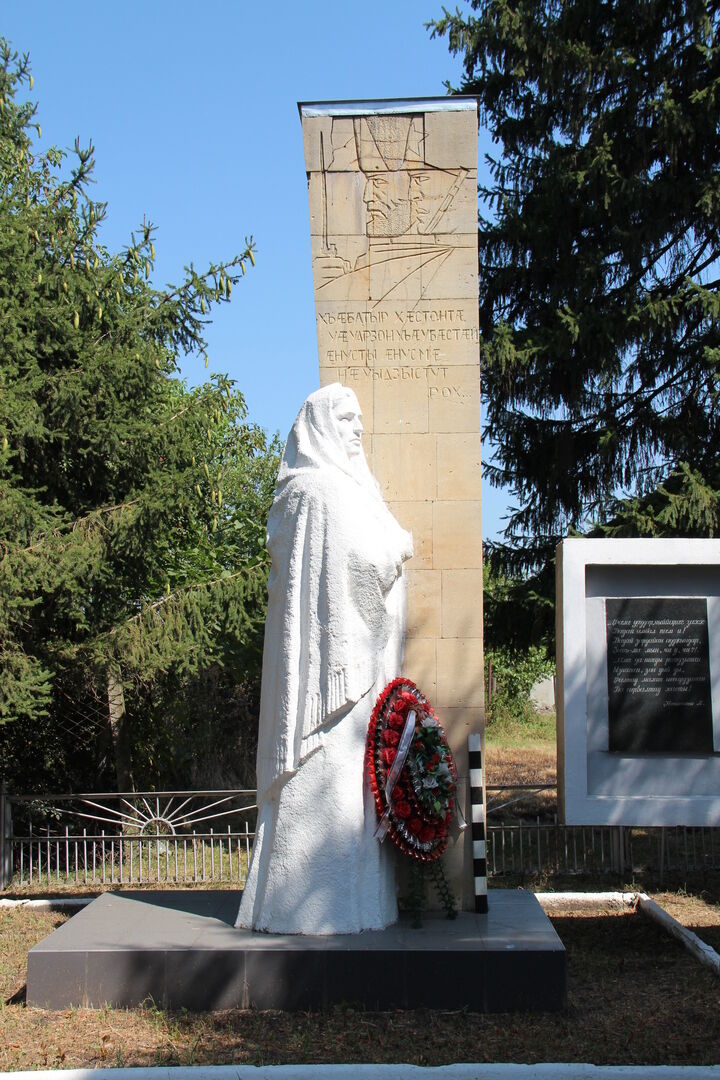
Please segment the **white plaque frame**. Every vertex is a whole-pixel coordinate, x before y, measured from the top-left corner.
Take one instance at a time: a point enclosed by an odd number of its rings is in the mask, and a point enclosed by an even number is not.
[[[678,539],[572,539],[565,540],[557,547],[556,580],[558,813],[565,824],[648,826],[720,826],[720,540]],[[608,715],[605,622],[605,599],[609,597],[707,597],[709,650],[714,753],[610,753],[607,748]]]

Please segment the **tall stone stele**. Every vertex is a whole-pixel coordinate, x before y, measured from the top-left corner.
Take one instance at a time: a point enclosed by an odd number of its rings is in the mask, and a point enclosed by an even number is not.
[[[480,461],[480,387],[478,317],[477,192],[478,115],[476,99],[457,97],[420,100],[300,103],[309,191],[311,238],[321,386],[336,380],[354,389],[363,410],[365,453],[393,514],[414,536],[415,555],[407,565],[408,619],[404,671],[434,703],[455,754],[461,776],[461,799],[467,794],[467,735],[483,729],[484,710]],[[448,855],[447,866],[464,907],[473,908],[472,852],[468,830]]]

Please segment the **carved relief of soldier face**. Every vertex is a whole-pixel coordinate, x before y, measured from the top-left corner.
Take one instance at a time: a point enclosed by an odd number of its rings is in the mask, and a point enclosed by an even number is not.
[[[415,171],[410,173],[409,191],[410,211],[410,224],[412,232],[424,233],[424,226],[430,220],[430,209],[428,201],[432,178],[430,173],[426,171]]]
[[[397,171],[372,173],[368,175],[363,198],[367,211],[367,236],[372,237],[388,237],[401,235],[409,230],[411,221],[411,206],[409,194],[410,179],[408,171]]]

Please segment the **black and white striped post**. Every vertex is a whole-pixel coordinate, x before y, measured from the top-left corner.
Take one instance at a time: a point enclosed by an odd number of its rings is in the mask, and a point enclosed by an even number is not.
[[[471,796],[471,812],[475,909],[476,913],[488,913],[487,865],[484,792],[482,756],[482,736],[478,734],[471,734],[468,739],[470,788]]]

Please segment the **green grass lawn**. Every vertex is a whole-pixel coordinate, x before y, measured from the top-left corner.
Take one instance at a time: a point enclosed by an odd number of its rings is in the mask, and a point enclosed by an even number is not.
[[[513,747],[526,746],[535,748],[542,747],[554,756],[556,744],[556,721],[555,714],[538,714],[529,710],[520,714],[500,713],[486,725],[486,746]]]

